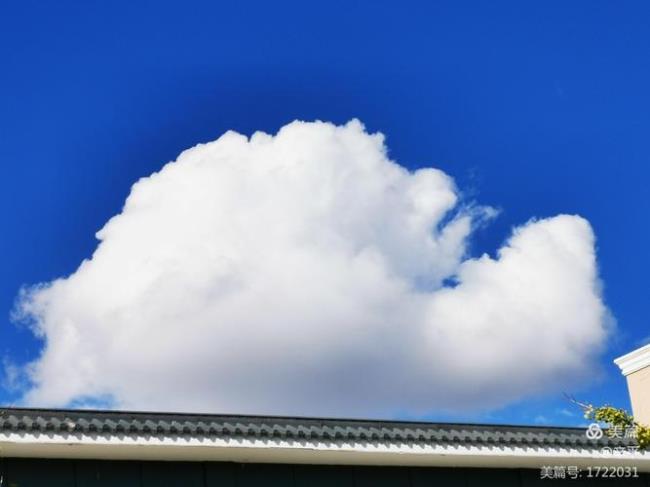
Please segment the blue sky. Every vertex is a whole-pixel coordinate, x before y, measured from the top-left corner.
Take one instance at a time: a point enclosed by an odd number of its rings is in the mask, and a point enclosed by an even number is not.
[[[602,357],[604,376],[578,394],[588,400],[628,405],[625,384],[610,360],[648,340],[647,312],[650,235],[647,225],[650,142],[646,134],[650,121],[650,33],[647,28],[648,6],[642,2],[495,2],[318,2],[231,2],[60,2],[48,4],[27,1],[6,4],[0,17],[0,47],[3,61],[0,148],[4,172],[2,183],[0,309],[4,310],[0,339],[5,360],[22,364],[38,356],[41,345],[28,330],[11,323],[10,313],[20,287],[70,274],[96,247],[95,233],[109,218],[119,212],[133,182],[159,169],[183,150],[232,129],[249,135],[258,129],[272,133],[293,120],[325,120],[339,124],[358,117],[369,130],[385,133],[391,157],[411,169],[432,165],[452,176],[467,196],[500,209],[499,217],[472,237],[471,255],[494,254],[514,225],[560,213],[581,214],[594,228],[605,300],[619,324]],[[523,401],[496,411],[456,416],[440,413],[435,419],[462,419],[524,423],[575,423],[581,420],[561,411],[570,408],[558,395]],[[15,392],[0,390],[2,402],[16,401]]]

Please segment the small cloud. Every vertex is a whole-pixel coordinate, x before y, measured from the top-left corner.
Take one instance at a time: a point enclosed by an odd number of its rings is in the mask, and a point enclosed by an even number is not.
[[[566,417],[574,417],[576,416],[575,412],[565,408],[561,408],[556,410],[557,414]]]
[[[5,357],[2,361],[3,367],[3,374],[1,383],[4,390],[13,394],[23,392],[29,385],[29,379],[27,371],[24,367],[21,367]]]

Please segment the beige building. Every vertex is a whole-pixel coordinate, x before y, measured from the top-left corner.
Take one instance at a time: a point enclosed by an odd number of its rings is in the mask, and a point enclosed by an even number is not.
[[[627,380],[634,416],[637,422],[646,425],[650,425],[650,344],[614,360],[620,368]]]

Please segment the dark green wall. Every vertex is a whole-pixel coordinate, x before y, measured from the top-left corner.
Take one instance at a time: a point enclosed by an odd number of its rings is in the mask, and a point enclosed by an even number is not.
[[[540,470],[411,468],[377,467],[355,467],[216,463],[80,461],[29,459],[5,459],[0,460],[2,464],[3,482],[1,487],[219,487],[251,487],[256,486],[283,487],[515,487],[588,485],[599,486],[625,486],[650,487],[650,475],[642,473],[639,479],[604,480],[540,480]]]

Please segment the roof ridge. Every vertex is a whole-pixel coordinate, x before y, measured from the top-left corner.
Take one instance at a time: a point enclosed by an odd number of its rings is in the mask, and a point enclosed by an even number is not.
[[[255,422],[268,421],[316,423],[324,423],[328,425],[363,426],[374,427],[429,428],[454,429],[452,428],[486,430],[502,429],[544,433],[584,431],[584,427],[576,426],[560,426],[522,425],[498,423],[470,423],[429,421],[417,420],[322,417],[239,414],[149,411],[117,410],[53,408],[36,408],[12,407],[0,407],[0,417],[6,415],[24,414],[30,416],[42,414],[61,415],[73,415],[119,417],[150,418],[195,418],[199,420],[237,420],[242,421],[251,420]]]

